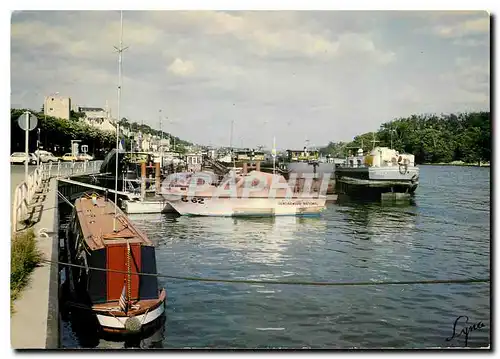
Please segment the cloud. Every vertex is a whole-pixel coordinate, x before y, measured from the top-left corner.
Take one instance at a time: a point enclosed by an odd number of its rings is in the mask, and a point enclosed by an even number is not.
[[[451,70],[440,75],[439,80],[447,87],[449,92],[453,94],[454,102],[475,102],[488,104],[490,100],[490,68],[489,60],[485,59],[480,63],[476,63],[471,56],[466,57],[456,57],[454,65]]]
[[[314,28],[303,23],[296,12],[259,12],[252,11],[244,12],[188,11],[177,13],[176,18],[170,26],[205,34],[215,38],[228,37],[239,41],[247,52],[262,57],[270,57],[287,55],[291,57],[302,56],[309,58],[327,58],[337,56],[341,54],[339,50],[340,46],[347,47],[344,38],[357,36],[357,41],[365,41],[370,44],[370,52],[364,51],[364,55],[372,52],[377,59],[382,58],[384,63],[394,55],[389,52],[385,55],[382,50],[376,48],[369,35],[348,32],[344,31],[331,35],[329,31],[319,31]],[[161,13],[156,16],[158,21],[163,18]]]
[[[346,56],[352,56],[353,53],[357,53],[361,56],[366,56],[381,64],[388,64],[396,59],[396,54],[391,51],[384,51],[377,48],[372,40],[371,40],[369,35],[365,35],[353,33],[348,33],[339,36],[339,52],[343,53]]]
[[[483,38],[479,39],[469,38],[457,38],[457,39],[453,41],[453,45],[462,46],[472,47],[485,46],[489,46],[490,42],[489,43],[489,39]]]
[[[447,38],[459,38],[464,37],[470,35],[484,34],[488,34],[490,30],[490,18],[487,16],[482,16],[484,17],[471,19],[460,21],[456,23],[448,25],[439,25],[435,26],[433,30],[435,34],[440,37]]]
[[[183,76],[188,76],[194,73],[195,69],[194,63],[188,60],[184,61],[182,59],[176,58],[168,67],[168,71],[176,75]]]
[[[318,145],[333,140],[347,140],[361,132],[377,129],[380,124],[393,118],[423,112],[455,112],[464,110],[489,108],[489,47],[475,44],[489,43],[489,30],[485,31],[485,13],[422,12],[274,11],[124,11],[123,42],[128,48],[123,54],[123,77],[121,113],[129,119],[158,127],[158,109],[177,123],[170,123],[168,131],[194,142],[228,145],[231,122],[235,118],[234,142],[248,146],[272,143],[272,136],[282,147],[298,147],[307,138]],[[120,39],[120,14],[116,11],[28,11],[12,15],[11,54],[11,103],[39,109],[46,94],[57,91],[72,97],[73,103],[90,106],[105,106],[107,100],[114,114],[117,106],[118,57],[115,49]],[[441,34],[436,30],[441,25]]]
[[[114,52],[113,47],[118,45],[120,37],[119,13],[109,14],[107,19],[103,17],[103,12],[95,11],[83,11],[81,12],[61,12],[57,15],[61,16],[61,13],[67,13],[67,17],[60,22],[51,23],[37,17],[32,21],[13,22],[11,29],[11,37],[13,42],[37,49],[46,48],[56,49],[64,54],[73,58],[90,59],[99,56],[112,56]],[[146,46],[154,45],[162,34],[161,30],[133,20],[125,20],[123,37],[125,45],[133,43],[134,51],[139,51]],[[111,21],[110,15],[115,15],[116,21]],[[32,15],[33,11],[26,14]],[[68,26],[69,22],[73,26]],[[47,11],[48,15],[52,13]]]

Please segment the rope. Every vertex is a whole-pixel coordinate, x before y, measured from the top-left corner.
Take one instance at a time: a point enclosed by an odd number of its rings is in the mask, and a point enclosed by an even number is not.
[[[74,205],[61,193],[58,189],[57,191],[58,195],[68,204],[73,208],[74,208]]]
[[[130,304],[131,300],[131,277],[130,258],[130,245],[128,239],[127,240],[127,270],[128,274],[127,279],[127,290],[128,294],[127,303]]]
[[[245,280],[231,279],[211,278],[180,276],[176,276],[160,274],[135,272],[131,272],[101,268],[92,267],[88,267],[88,269],[93,270],[117,273],[137,275],[148,276],[152,276],[177,280],[206,282],[229,283],[252,284],[269,284],[292,285],[321,286],[357,286],[380,285],[401,285],[424,284],[457,284],[480,283],[485,283],[490,282],[490,278],[447,279],[402,281],[375,281],[353,282],[321,282],[299,281],[288,281],[270,280],[266,281],[256,280]],[[42,261],[55,264],[72,266],[82,268],[86,268],[85,266],[63,262],[46,260],[42,260]]]

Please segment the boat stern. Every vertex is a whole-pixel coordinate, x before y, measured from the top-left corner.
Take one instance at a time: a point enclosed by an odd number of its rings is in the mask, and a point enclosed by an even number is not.
[[[96,315],[102,331],[106,333],[125,335],[133,335],[151,329],[156,329],[163,324],[165,315],[167,298],[165,289],[162,289],[158,300],[152,305],[149,300],[144,303],[139,302],[140,308],[135,308],[132,305],[132,309],[126,313],[118,309],[118,303],[112,308],[106,309],[101,307],[93,309]]]

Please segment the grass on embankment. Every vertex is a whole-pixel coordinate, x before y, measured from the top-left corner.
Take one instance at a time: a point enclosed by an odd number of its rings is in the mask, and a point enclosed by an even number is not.
[[[31,228],[30,230],[17,234],[12,238],[11,245],[11,274],[10,278],[11,300],[11,314],[13,311],[13,303],[17,298],[22,289],[25,287],[29,280],[29,276],[33,270],[41,260],[41,256],[36,246],[36,240],[34,232]]]

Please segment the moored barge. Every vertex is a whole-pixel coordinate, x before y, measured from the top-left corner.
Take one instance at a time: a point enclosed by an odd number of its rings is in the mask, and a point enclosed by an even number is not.
[[[164,288],[159,289],[154,245],[146,235],[136,228],[132,222],[107,197],[95,195],[86,195],[76,200],[71,221],[66,238],[66,247],[69,262],[83,267],[67,267],[71,298],[81,307],[88,309],[97,320],[101,332],[117,334],[136,334],[162,325],[165,318],[166,292]],[[103,270],[91,269],[98,268]]]
[[[335,181],[337,194],[366,199],[392,199],[407,198],[413,196],[419,184],[419,169],[415,164],[415,159],[414,155],[401,153],[386,147],[376,147],[365,157],[358,155],[364,153],[361,149],[356,157],[349,157],[344,165],[338,166],[335,171]]]

